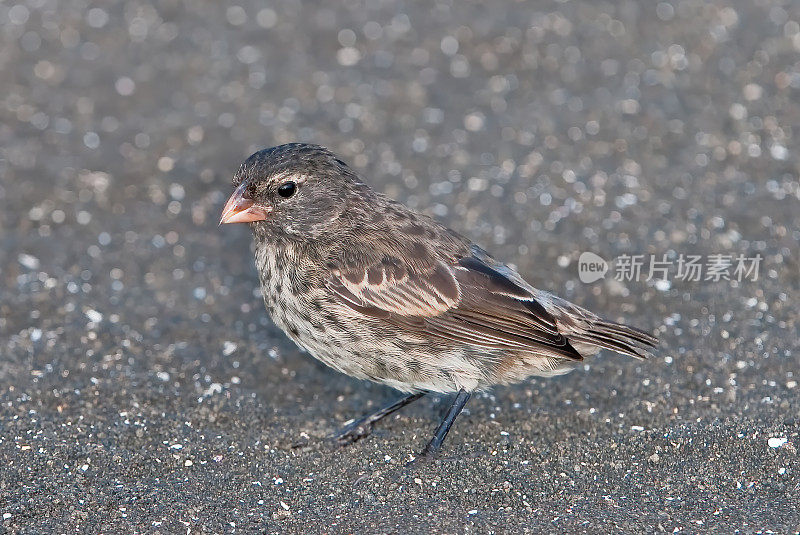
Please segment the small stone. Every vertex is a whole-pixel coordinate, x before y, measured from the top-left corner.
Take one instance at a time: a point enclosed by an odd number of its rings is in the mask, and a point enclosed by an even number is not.
[[[785,437],[772,437],[768,439],[768,446],[772,448],[779,448],[785,445],[789,440]]]

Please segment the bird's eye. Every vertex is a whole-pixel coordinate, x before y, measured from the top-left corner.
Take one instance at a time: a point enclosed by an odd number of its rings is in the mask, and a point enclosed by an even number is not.
[[[292,181],[289,181],[282,184],[278,187],[277,191],[280,196],[284,198],[288,198],[292,197],[295,193],[297,189],[296,183]]]

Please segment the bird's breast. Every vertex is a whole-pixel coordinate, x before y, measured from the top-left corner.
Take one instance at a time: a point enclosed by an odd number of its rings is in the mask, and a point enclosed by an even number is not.
[[[277,247],[257,246],[256,251],[256,265],[259,275],[263,295],[267,305],[278,306],[285,308],[295,308],[308,305],[315,298],[314,293],[315,288],[309,262],[303,258],[291,246]]]
[[[313,352],[312,343],[324,333],[323,314],[327,293],[314,269],[313,263],[289,246],[279,248],[260,246],[256,248],[256,266],[259,273],[261,288],[267,310],[276,325],[289,335],[296,343]]]

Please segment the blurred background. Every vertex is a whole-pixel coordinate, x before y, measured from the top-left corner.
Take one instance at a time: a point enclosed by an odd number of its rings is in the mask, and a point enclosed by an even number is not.
[[[0,2],[0,508],[3,527],[15,532],[67,525],[83,530],[296,531],[315,525],[338,531],[541,529],[666,530],[797,530],[799,493],[798,308],[800,222],[797,141],[800,107],[800,3],[786,1],[540,2],[279,2],[7,0]],[[246,226],[216,227],[234,170],[256,149],[293,141],[320,143],[339,153],[377,189],[432,215],[511,263],[534,285],[661,336],[659,356],[643,363],[605,355],[566,377],[503,388],[475,400],[446,445],[452,458],[410,473],[403,464],[427,439],[446,400],[420,401],[366,440],[340,451],[324,440],[342,422],[395,397],[394,391],[337,375],[299,352],[271,323],[262,307]],[[577,259],[586,250],[608,259],[624,254],[763,255],[758,281],[602,281],[585,285],[578,280]]]

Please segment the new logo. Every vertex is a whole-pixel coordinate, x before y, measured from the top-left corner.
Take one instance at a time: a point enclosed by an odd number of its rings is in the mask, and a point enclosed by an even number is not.
[[[583,252],[580,256],[578,262],[578,275],[581,282],[586,283],[592,283],[602,278],[604,278],[609,268],[608,263],[602,258],[596,254],[591,252]]]

